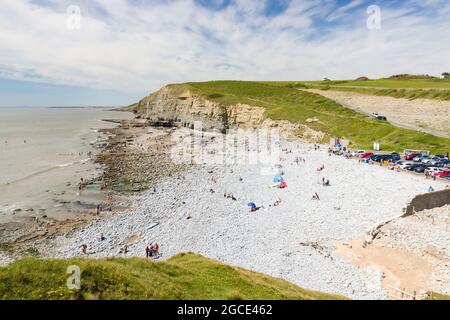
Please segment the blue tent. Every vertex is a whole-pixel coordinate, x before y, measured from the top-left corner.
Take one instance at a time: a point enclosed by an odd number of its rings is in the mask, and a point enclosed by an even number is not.
[[[273,180],[274,183],[278,183],[284,181],[283,177],[280,175],[276,176],[275,176]]]

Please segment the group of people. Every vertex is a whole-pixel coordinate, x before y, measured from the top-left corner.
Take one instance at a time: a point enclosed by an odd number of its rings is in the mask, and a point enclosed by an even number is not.
[[[237,198],[235,197],[234,196],[232,193],[227,193],[225,190],[224,197],[225,198],[229,198],[233,200],[233,201],[237,201]]]
[[[157,243],[155,242],[154,242],[149,245],[147,245],[145,249],[147,259],[148,258],[155,258],[159,257],[159,247]]]

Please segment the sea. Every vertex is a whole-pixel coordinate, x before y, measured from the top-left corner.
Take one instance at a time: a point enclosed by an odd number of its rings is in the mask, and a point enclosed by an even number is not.
[[[57,217],[67,211],[67,204],[71,204],[69,211],[76,211],[75,204],[91,203],[92,205],[102,197],[98,192],[85,192],[81,195],[78,189],[78,184],[81,178],[90,179],[100,175],[102,168],[97,165],[90,159],[89,152],[95,155],[98,151],[97,145],[106,142],[107,136],[97,130],[104,128],[110,128],[117,125],[103,119],[131,119],[133,114],[126,112],[113,111],[108,108],[89,107],[77,108],[38,108],[34,107],[24,108],[0,108],[0,223],[15,220],[20,217],[44,214]]]

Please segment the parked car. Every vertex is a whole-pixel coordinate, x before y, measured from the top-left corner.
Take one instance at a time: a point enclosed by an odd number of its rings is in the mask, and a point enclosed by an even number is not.
[[[421,154],[417,153],[409,153],[411,154],[406,154],[404,157],[405,160],[412,160],[416,157],[421,156]]]
[[[434,176],[435,176],[439,178],[443,178],[450,175],[450,170],[443,170],[445,171],[435,173]]]
[[[425,165],[419,165],[413,170],[417,173],[424,173],[425,171],[428,167]]]
[[[404,162],[398,165],[398,167],[402,169],[406,169],[410,166],[413,165],[413,162]]]
[[[393,152],[392,154],[391,152],[391,157],[392,161],[397,161],[401,159],[401,157],[399,153],[395,152]]]
[[[374,154],[370,156],[370,158],[371,160],[376,162],[380,162],[384,155],[378,154]]]
[[[429,164],[432,158],[429,156],[422,156],[420,161],[425,164]]]
[[[361,153],[360,158],[364,159],[372,156],[373,155],[375,154],[371,152],[366,152],[362,154]]]
[[[440,160],[442,161],[438,163],[440,167],[449,167],[450,165],[450,160],[444,160],[446,159],[442,160]]]
[[[388,119],[384,116],[380,115],[377,113],[372,113],[372,117],[377,120],[385,121]]]
[[[438,167],[429,167],[425,170],[425,174],[426,173],[433,175],[435,174],[433,173],[442,172],[443,170],[443,169]]]
[[[354,150],[356,151],[352,151],[351,154],[353,157],[358,157],[366,152],[363,150]]]
[[[418,163],[413,163],[405,169],[407,169],[407,170],[411,171],[415,171],[417,167],[418,168],[423,167],[427,168],[426,167],[424,164]]]
[[[428,163],[432,165],[436,165],[438,163],[442,161],[442,159],[438,157],[434,157],[430,159]]]

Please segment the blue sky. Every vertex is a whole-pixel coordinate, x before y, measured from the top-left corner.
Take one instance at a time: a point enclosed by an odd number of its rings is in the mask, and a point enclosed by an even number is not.
[[[17,0],[3,3],[0,12],[0,106],[89,105],[127,105],[168,83],[225,79],[256,80],[304,80],[328,77],[335,79],[354,78],[360,76],[379,77],[397,73],[426,73],[438,75],[450,69],[450,0],[392,0],[388,1],[346,0],[82,0]],[[368,28],[367,23],[373,13],[368,13],[368,7],[376,4],[380,10],[380,28]],[[71,17],[67,10],[73,4],[80,9],[80,28],[69,28]]]

